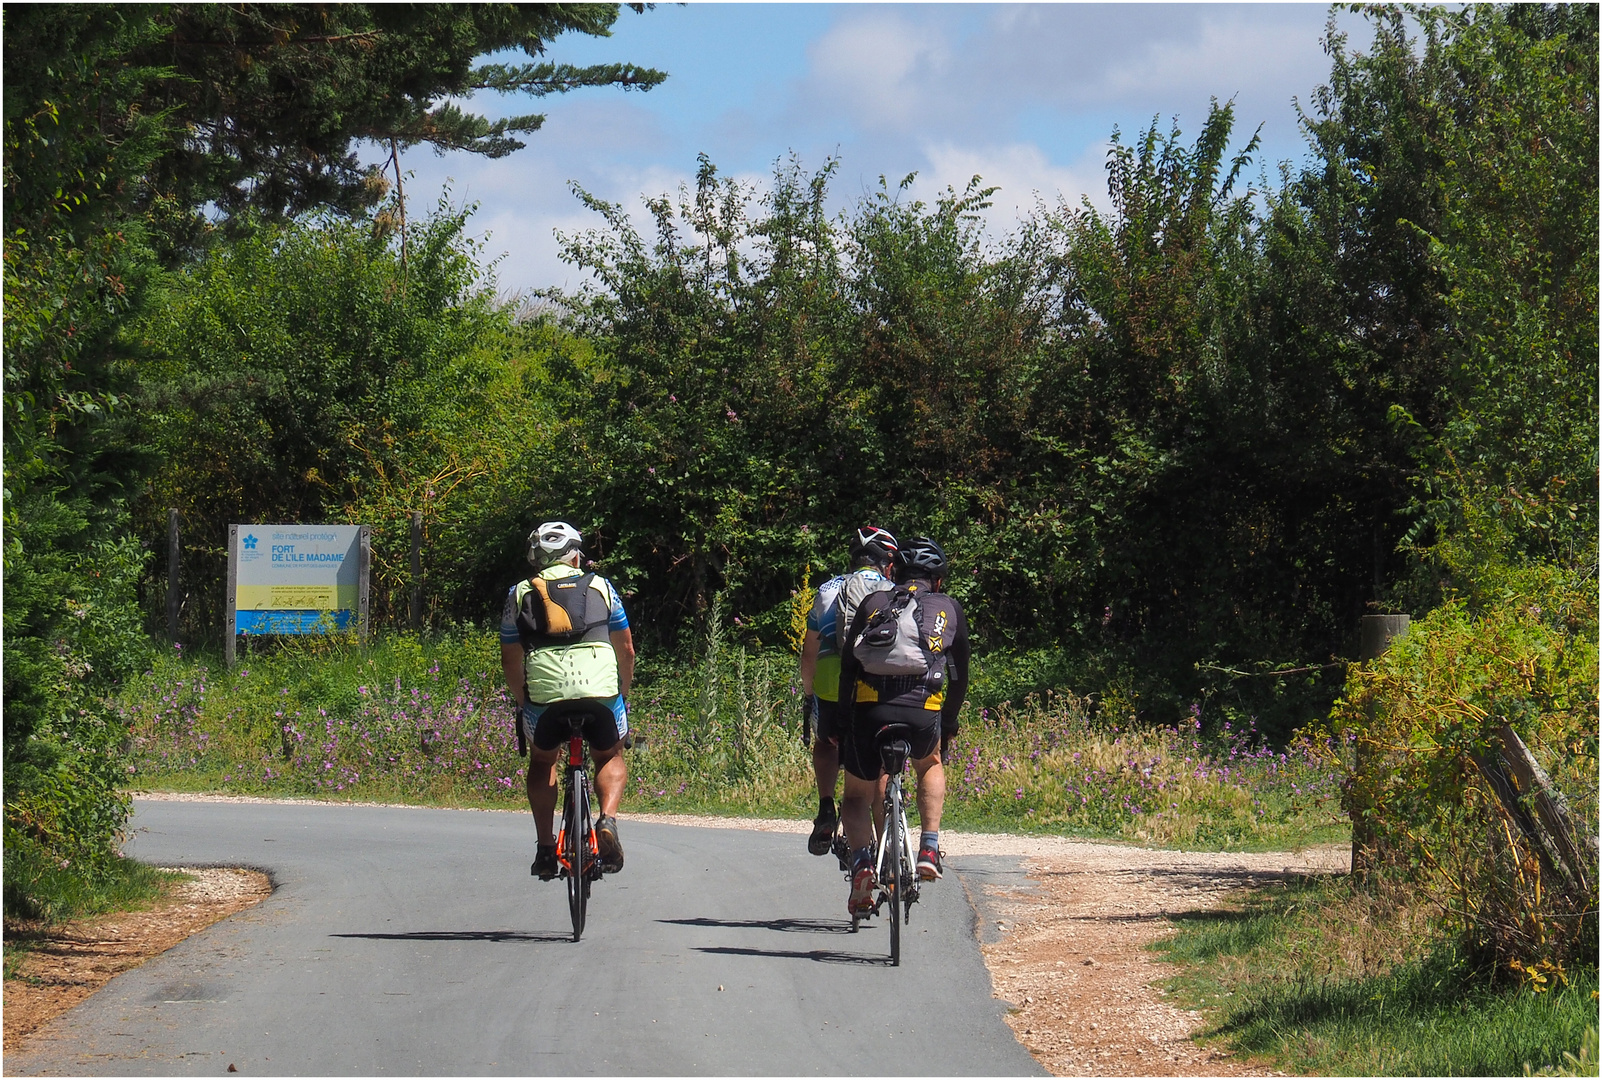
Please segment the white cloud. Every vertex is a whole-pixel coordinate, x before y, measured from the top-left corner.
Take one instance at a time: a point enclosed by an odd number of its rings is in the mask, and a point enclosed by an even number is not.
[[[936,26],[915,23],[898,14],[876,13],[839,21],[808,49],[812,68],[800,91],[806,108],[828,103],[870,129],[903,126],[927,114],[929,82],[949,68],[950,53],[944,38]]]
[[[1048,208],[1064,203],[1077,208],[1087,194],[1093,204],[1104,209],[1108,204],[1103,166],[1108,143],[1098,143],[1087,150],[1072,166],[1054,165],[1038,146],[1028,142],[989,147],[960,146],[947,141],[925,145],[924,152],[930,165],[913,186],[913,195],[929,203],[950,188],[960,194],[974,175],[982,177],[984,187],[998,187],[984,216],[989,228],[998,234],[1016,227],[1043,202]]]

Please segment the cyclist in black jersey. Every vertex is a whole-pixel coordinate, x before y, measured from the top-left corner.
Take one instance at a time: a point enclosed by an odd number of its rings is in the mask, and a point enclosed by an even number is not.
[[[874,883],[870,805],[882,767],[876,743],[881,730],[892,723],[910,727],[911,762],[918,778],[917,804],[922,830],[917,866],[920,879],[935,880],[943,875],[938,833],[946,787],[940,751],[957,734],[958,716],[968,686],[970,644],[964,613],[959,602],[939,591],[949,571],[949,561],[940,546],[925,536],[901,547],[895,589],[868,595],[857,609],[841,650],[840,703],[851,710],[851,736],[841,744],[841,761],[847,775],[841,815],[854,856],[848,910],[855,915],[871,909]],[[894,673],[895,625],[911,629],[916,641],[902,641],[898,656],[907,673]]]

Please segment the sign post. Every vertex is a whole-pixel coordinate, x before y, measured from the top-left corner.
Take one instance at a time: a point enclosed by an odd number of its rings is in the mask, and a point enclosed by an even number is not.
[[[225,656],[231,668],[237,634],[314,634],[356,630],[366,640],[370,549],[368,526],[361,525],[230,524],[229,543],[229,572]]]

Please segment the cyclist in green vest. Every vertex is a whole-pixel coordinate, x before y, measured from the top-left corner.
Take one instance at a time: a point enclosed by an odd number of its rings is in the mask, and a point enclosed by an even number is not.
[[[884,529],[868,526],[858,529],[851,548],[851,570],[820,585],[808,617],[800,661],[803,702],[816,735],[812,751],[820,805],[808,843],[808,850],[819,857],[829,852],[837,823],[835,794],[840,764],[840,739],[849,732],[849,718],[839,707],[840,640],[857,606],[866,595],[893,586],[888,574],[898,550],[894,537]]]
[[[538,845],[531,873],[546,881],[557,876],[554,818],[561,750],[577,724],[588,743],[596,767],[595,784],[601,806],[595,832],[604,871],[617,872],[624,863],[615,817],[626,785],[627,769],[621,750],[628,728],[625,698],[631,686],[635,655],[629,623],[617,591],[606,578],[582,571],[581,533],[564,521],[540,524],[528,537],[528,560],[537,572],[507,591],[500,632],[504,674],[530,754],[526,791],[538,832]]]

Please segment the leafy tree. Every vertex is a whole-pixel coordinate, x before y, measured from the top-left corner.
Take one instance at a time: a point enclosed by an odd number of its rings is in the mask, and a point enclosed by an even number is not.
[[[4,10],[5,372],[5,771],[7,907],[35,904],[29,893],[64,856],[75,866],[110,858],[109,838],[127,810],[112,789],[118,735],[105,727],[94,703],[121,674],[140,662],[134,587],[145,556],[127,543],[128,505],[152,463],[129,404],[157,397],[139,392],[144,356],[125,328],[144,311],[159,272],[198,255],[218,233],[208,216],[220,211],[232,234],[321,206],[352,211],[376,206],[386,189],[378,168],[361,166],[351,147],[360,140],[387,142],[392,151],[421,144],[498,156],[516,149],[542,118],[531,115],[490,123],[447,100],[480,89],[545,95],[593,85],[648,89],[664,76],[626,63],[579,68],[541,60],[552,38],[566,31],[605,35],[617,16],[617,5],[248,5],[8,5]],[[533,64],[473,63],[485,53],[520,48]]]

